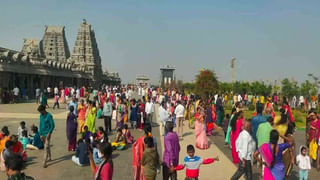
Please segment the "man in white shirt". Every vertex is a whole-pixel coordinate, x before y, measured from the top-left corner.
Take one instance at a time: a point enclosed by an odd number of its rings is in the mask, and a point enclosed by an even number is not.
[[[131,100],[132,96],[132,89],[130,87],[128,90],[128,99]]]
[[[18,99],[19,93],[20,91],[18,87],[16,86],[13,90],[14,100],[13,98],[13,103],[16,103]]]
[[[48,97],[51,97],[51,87],[47,87],[47,91]]]
[[[218,98],[218,94],[217,93],[214,97],[215,103],[215,105]]]
[[[301,95],[299,98],[299,102],[300,108],[303,108],[304,106],[304,97]]]
[[[39,104],[40,102],[40,90],[41,92],[40,88],[36,88],[35,93],[36,99],[36,103]]]
[[[239,93],[238,97],[238,101],[236,102],[242,102],[242,97]]]
[[[80,88],[77,88],[76,91],[76,99],[78,99],[79,101],[80,97]]]
[[[185,109],[183,105],[182,105],[180,100],[178,100],[177,103],[177,105],[174,112],[176,116],[177,128],[178,129],[177,132],[178,136],[181,137],[183,136],[183,129],[184,113]]]
[[[239,162],[238,169],[232,177],[231,180],[238,180],[244,173],[245,175],[245,179],[250,180],[252,179],[252,171],[251,162],[253,154],[255,150],[255,142],[249,132],[251,132],[251,125],[250,120],[245,120],[243,129],[239,135],[238,139],[236,141],[236,150],[239,156],[240,161]]]
[[[152,97],[155,102],[157,94],[157,93],[155,89],[152,91]]]
[[[57,87],[55,87],[54,90],[54,95],[59,94],[59,91]]]
[[[170,120],[170,115],[168,111],[167,111],[165,106],[167,105],[163,102],[162,102],[160,107],[159,108],[159,118],[162,123],[164,131],[163,135],[165,136],[166,132],[165,131],[165,126],[166,122]]]
[[[297,99],[296,96],[293,96],[292,101],[292,105],[291,106],[294,110],[296,107],[296,103]]]
[[[154,111],[154,106],[153,101],[152,103],[149,97],[148,101],[145,106],[145,110],[147,117],[147,123],[148,121],[151,125],[152,126],[153,124],[152,119]]]

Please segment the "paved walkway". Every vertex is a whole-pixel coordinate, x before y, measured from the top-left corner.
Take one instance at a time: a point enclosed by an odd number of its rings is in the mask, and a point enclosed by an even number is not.
[[[202,165],[200,168],[200,175],[199,179],[204,180],[225,180],[230,179],[233,174],[236,170],[237,168],[228,158],[213,142],[208,139],[209,140],[211,144],[209,149],[205,150],[200,150],[196,148],[196,153],[194,153],[202,158],[212,158],[218,156],[219,156],[220,161],[216,161],[212,164],[206,165]],[[193,129],[189,129],[188,125],[186,120],[184,123],[184,134],[183,139],[180,143],[181,149],[180,153],[179,162],[182,163],[185,156],[187,156],[187,152],[186,151],[187,145],[191,144],[195,146],[195,130]],[[185,170],[181,170],[183,171],[178,171],[178,179],[181,180],[185,178]],[[162,126],[160,131],[161,139],[161,146],[163,150],[163,144],[163,139],[162,132],[163,134]],[[156,114],[158,114],[158,104],[155,109],[156,110]],[[157,115],[157,120],[160,125],[160,121]]]
[[[75,179],[88,180],[93,178],[89,167],[77,167],[71,160],[71,158],[74,153],[67,151],[67,142],[65,132],[65,121],[67,113],[64,105],[61,105],[61,109],[57,110],[50,108],[47,110],[52,113],[55,121],[56,127],[52,137],[52,156],[53,160],[45,170],[42,166],[43,150],[33,151],[28,150],[28,162],[25,170],[26,174],[33,176],[36,180],[49,180],[66,179],[71,180]],[[37,106],[35,103],[25,103],[23,104],[0,105],[0,127],[7,125],[12,134],[16,133],[20,121],[24,120],[29,128],[33,124],[39,125],[39,115],[36,110]],[[196,149],[196,154],[201,157],[204,158],[219,156],[220,161],[214,163],[209,165],[205,165],[201,166],[200,175],[200,180],[220,180],[229,179],[231,175],[235,172],[236,168],[218,147],[211,141],[212,144],[208,150],[200,150]],[[132,151],[130,146],[129,148],[123,151],[116,151],[113,153],[114,171],[114,180],[128,180],[132,179]],[[180,163],[182,163],[183,159],[186,155],[186,148],[189,143],[195,145],[195,139],[194,130],[190,130],[185,121],[184,132],[184,139],[180,143],[181,147],[180,158]],[[153,135],[157,136],[157,141],[159,145],[160,157],[162,157],[163,143],[162,126],[153,127]],[[143,132],[136,130],[131,130],[134,137],[136,138],[142,135]],[[178,179],[180,180],[185,178],[185,170],[178,172]],[[103,119],[97,119],[96,123],[96,127],[103,125]],[[155,109],[156,110],[155,117],[160,125],[157,113],[158,115],[158,104]],[[6,179],[5,173],[0,172],[0,179]],[[112,141],[114,138],[114,134],[108,137]],[[161,173],[156,178],[158,179],[162,179]],[[115,123],[113,122],[113,128]]]
[[[54,118],[56,127],[53,133],[51,142],[52,148],[52,155],[53,161],[49,162],[46,169],[42,168],[43,150],[35,151],[27,150],[28,160],[26,168],[24,172],[38,180],[89,180],[94,178],[88,166],[80,167],[74,164],[71,160],[71,156],[75,153],[67,151],[66,126],[65,128],[67,112],[64,103],[59,110],[48,109],[48,111],[52,113]],[[28,128],[33,124],[39,125],[39,114],[36,110],[37,106],[35,103],[24,103],[22,104],[14,104],[6,105],[0,104],[0,128],[6,124],[9,128],[11,134],[16,134],[20,121],[25,121]],[[114,151],[113,154],[114,171],[113,178],[115,180],[129,180],[133,178],[132,163],[132,151],[130,145],[126,150],[120,151]],[[138,130],[131,130],[132,134],[136,139],[144,133]],[[161,142],[159,138],[159,127],[153,127],[153,134],[157,137],[157,141]],[[96,119],[96,127],[103,126],[103,119]],[[6,179],[6,175],[4,172],[0,172],[0,180]],[[110,141],[115,140],[115,133],[109,136]],[[113,122],[112,127],[115,128],[115,122]],[[160,174],[157,179],[162,179]],[[161,149],[159,154],[162,154]]]

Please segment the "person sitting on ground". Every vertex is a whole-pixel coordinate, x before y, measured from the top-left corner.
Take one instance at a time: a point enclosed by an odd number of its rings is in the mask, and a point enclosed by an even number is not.
[[[215,161],[219,161],[219,157],[218,156],[214,158],[202,159],[198,156],[195,156],[195,149],[193,145],[188,145],[187,147],[187,151],[188,157],[187,155],[184,159],[184,164],[181,164],[179,165],[174,169],[179,170],[183,170],[186,166],[186,180],[197,180],[199,176],[199,169],[201,164],[210,164],[214,162]]]
[[[128,125],[126,124],[124,124],[122,129],[122,133],[125,137],[126,138],[126,142],[127,144],[131,144],[134,143],[134,138],[131,134],[129,128],[128,130]]]
[[[112,180],[113,172],[112,150],[112,148],[111,144],[107,142],[108,143],[105,143],[99,144],[99,150],[98,152],[99,156],[102,160],[102,161],[99,166],[96,166],[94,162],[92,152],[89,151],[89,157],[91,170],[93,174],[94,178],[94,180]]]
[[[114,149],[123,150],[126,146],[126,140],[125,135],[122,133],[122,129],[120,128],[117,129],[117,134],[115,139],[113,143],[112,141],[112,144],[111,144]]]
[[[27,131],[28,134],[28,128],[27,130],[26,124],[23,120],[22,122],[21,120],[20,125],[18,128],[18,133],[17,134],[19,138],[22,138],[23,137],[22,133],[23,131]]]
[[[10,133],[7,126],[2,126],[4,127],[0,130],[2,131],[0,141],[0,152],[2,152],[5,147],[6,141],[8,141],[10,138]]]
[[[14,156],[10,156],[6,162],[5,161],[6,173],[8,177],[8,180],[34,180],[34,178],[27,176],[23,173],[20,171],[22,170],[24,165],[22,164],[24,163],[22,158],[21,157],[17,155],[12,155]]]
[[[88,129],[88,126],[84,126],[84,132],[82,134],[82,139],[91,139],[89,138],[93,135],[92,134]]]
[[[153,137],[146,137],[144,140],[145,147],[145,151],[143,152],[142,161],[142,165],[144,168],[144,175],[146,179],[147,180],[154,180],[156,179],[157,169],[160,165],[159,156],[157,152],[154,147]]]
[[[99,142],[95,141],[93,143],[93,153],[92,151],[93,155],[93,159],[95,163],[95,164],[99,164],[103,161],[102,160],[99,156],[99,149],[98,151],[99,147]]]
[[[99,129],[98,130],[97,135],[95,139],[95,140],[99,141],[103,141],[105,137],[106,137],[104,128],[101,126],[97,128]]]
[[[88,139],[82,140],[84,139],[79,139],[78,142],[78,146],[76,150],[76,154],[73,156],[72,157],[72,161],[78,165],[80,166],[84,166],[89,164],[88,151],[88,144],[90,144],[90,140]]]
[[[1,171],[5,171],[6,170],[5,165],[5,161],[12,155],[14,155],[13,150],[12,151],[14,144],[15,143],[10,140],[8,140],[5,145],[5,149],[0,153],[0,169]]]
[[[23,159],[25,162],[27,159],[27,155],[25,151],[24,150],[22,143],[18,140],[18,136],[16,135],[11,135],[10,138],[10,140],[14,142],[14,144],[13,149],[12,149],[14,153],[20,155]]]
[[[43,149],[44,147],[43,142],[40,137],[40,135],[38,131],[38,127],[34,125],[31,126],[31,132],[32,130],[33,134],[34,135],[30,136],[30,142],[31,144],[39,149]]]
[[[38,149],[37,147],[32,145],[30,142],[29,138],[27,136],[27,132],[25,129],[22,133],[22,138],[19,139],[23,146],[24,151],[25,150],[27,149],[34,150],[38,150]]]

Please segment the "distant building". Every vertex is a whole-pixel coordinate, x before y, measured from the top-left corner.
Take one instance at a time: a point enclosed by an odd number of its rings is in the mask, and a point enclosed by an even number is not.
[[[170,84],[174,81],[176,80],[175,75],[175,69],[174,67],[170,67],[168,64],[166,67],[160,68],[161,73],[161,77],[160,82],[161,86],[165,85],[169,85]]]
[[[138,76],[136,79],[136,85],[142,87],[149,87],[150,85],[150,79],[148,77],[144,76]]]
[[[0,47],[0,89],[7,89],[12,90],[16,85],[21,89],[27,89],[29,96],[34,95],[34,89],[38,87],[42,89],[55,86],[59,87],[64,86],[87,86],[98,87],[103,84],[117,85],[122,83],[118,73],[114,73],[102,72],[101,57],[100,59],[99,51],[92,26],[84,20],[80,25],[75,44],[73,53],[70,55],[69,49],[65,34],[64,26],[46,26],[43,38],[42,40],[32,39],[24,39],[22,50],[18,51]]]

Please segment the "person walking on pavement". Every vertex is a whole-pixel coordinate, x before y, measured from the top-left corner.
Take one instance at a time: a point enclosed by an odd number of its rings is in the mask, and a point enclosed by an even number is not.
[[[178,135],[174,132],[173,131],[173,123],[170,121],[169,120],[166,124],[166,131],[167,133],[165,137],[164,138],[164,144],[163,163],[162,168],[163,166],[162,172],[163,170],[163,180],[169,180],[170,177],[171,179],[172,180],[177,180],[177,176],[176,167],[178,166],[179,160],[179,156],[180,148],[179,139]]]
[[[40,123],[39,128],[40,126],[40,131],[39,133],[42,140],[44,144],[44,158],[43,167],[46,168],[47,166],[47,161],[50,161],[51,159],[50,143],[51,135],[55,127],[54,121],[52,116],[48,111],[47,113],[46,108],[44,105],[40,105],[38,108],[38,110],[40,114]]]
[[[179,137],[183,137],[183,129],[184,113],[185,109],[183,105],[182,105],[180,100],[178,100],[177,103],[178,104],[175,109],[174,114],[176,115],[177,127],[178,131],[177,129],[177,133]]]
[[[152,101],[151,102],[151,98],[148,98],[148,100],[145,106],[145,110],[147,117],[148,124],[149,123],[150,123],[152,127],[153,124],[152,119],[154,111],[154,105]]]
[[[159,108],[159,118],[162,123],[164,131],[163,135],[165,136],[166,135],[165,128],[166,122],[170,120],[170,115],[168,111],[167,112],[165,105],[166,107],[166,103],[162,102],[161,101],[161,106]]]
[[[255,150],[255,142],[250,134],[251,130],[251,125],[250,120],[245,120],[243,128],[243,130],[236,141],[236,150],[238,154],[240,159],[238,167],[238,169],[232,177],[231,180],[238,180],[244,173],[245,175],[245,179],[247,180],[251,180],[252,178],[252,170],[251,163],[253,154]]]

